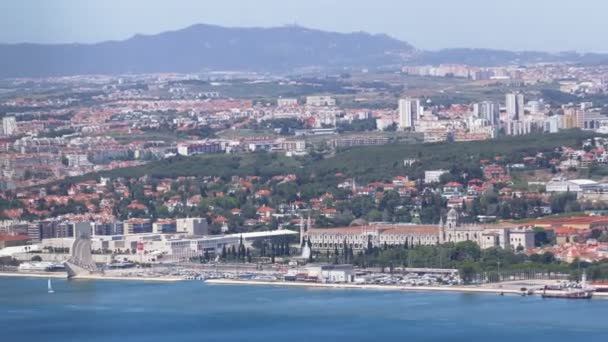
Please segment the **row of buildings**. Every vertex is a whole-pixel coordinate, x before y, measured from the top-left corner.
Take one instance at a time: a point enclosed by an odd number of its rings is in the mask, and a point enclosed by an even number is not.
[[[608,117],[593,109],[593,104],[584,101],[580,106],[565,105],[560,108],[550,108],[541,100],[533,100],[526,102],[523,93],[507,93],[505,97],[505,103],[502,108],[498,102],[485,101],[437,112],[430,104],[428,109],[424,109],[421,98],[407,98],[399,100],[397,123],[400,130],[423,132],[429,141],[443,141],[451,138],[457,141],[462,140],[481,140],[496,137],[500,131],[507,135],[524,135],[536,132],[542,132],[555,133],[561,130],[577,128],[601,132],[608,131]]]
[[[377,223],[368,225],[326,229],[313,228],[306,233],[312,245],[312,249],[320,251],[339,249],[343,250],[346,243],[351,250],[359,251],[367,249],[370,245],[374,247],[391,246],[402,246],[431,245],[455,242],[471,241],[476,243],[483,249],[495,247],[520,251],[526,251],[534,248],[534,233],[530,226],[513,224],[459,224],[459,213],[453,208],[448,213],[445,221],[441,220],[438,225],[396,224]]]

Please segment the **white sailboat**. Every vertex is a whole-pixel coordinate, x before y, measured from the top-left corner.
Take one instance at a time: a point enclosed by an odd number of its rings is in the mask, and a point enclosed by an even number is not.
[[[48,293],[50,294],[54,293],[54,291],[52,285],[51,278],[48,278]]]

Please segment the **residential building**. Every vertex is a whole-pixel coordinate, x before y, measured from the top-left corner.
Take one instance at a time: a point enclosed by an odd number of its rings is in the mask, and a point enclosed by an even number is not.
[[[173,233],[177,232],[176,220],[170,219],[160,219],[153,223],[152,228],[153,226],[152,232],[155,233],[159,233],[163,234],[168,233]]]
[[[307,96],[306,99],[306,105],[316,107],[334,106],[336,105],[336,101],[330,96]]]
[[[474,104],[473,109],[473,113],[475,117],[484,120],[484,123],[489,126],[498,126],[500,122],[500,116],[499,118],[500,113],[498,104],[494,102],[488,101],[483,102]]]
[[[517,135],[528,134],[529,132],[528,126],[526,125],[524,120],[525,108],[525,103],[524,96],[525,95],[521,94],[510,93],[505,95],[506,111],[506,135]]]
[[[431,183],[439,183],[440,181],[440,177],[444,174],[448,173],[448,171],[446,170],[427,170],[429,171],[425,171],[424,183],[428,184]]]
[[[277,106],[280,107],[290,107],[297,106],[298,104],[298,100],[295,98],[280,98],[278,99],[277,100]]]
[[[416,123],[420,118],[422,110],[419,99],[411,98],[404,99],[399,99],[399,120],[398,125],[400,130],[414,129]]]
[[[179,155],[188,156],[197,154],[210,153],[217,153],[222,151],[222,147],[220,141],[201,141],[199,142],[189,142],[179,143],[177,146],[177,151]]]
[[[2,134],[6,136],[10,136],[16,134],[17,132],[17,127],[16,118],[13,116],[7,116],[2,118]]]
[[[139,218],[134,218],[124,221],[124,234],[132,234],[151,233],[153,230],[152,224],[149,219]]]
[[[578,179],[568,180],[562,177],[554,177],[551,181],[547,182],[546,187],[546,191],[550,193],[553,192],[571,192],[575,193],[592,192],[596,192],[601,190],[600,184],[592,180],[586,179]]]

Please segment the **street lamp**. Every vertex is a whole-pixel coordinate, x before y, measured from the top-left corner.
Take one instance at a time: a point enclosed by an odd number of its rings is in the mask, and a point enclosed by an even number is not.
[[[497,261],[497,268],[498,278],[498,282],[502,281],[501,280],[500,267],[500,261]]]

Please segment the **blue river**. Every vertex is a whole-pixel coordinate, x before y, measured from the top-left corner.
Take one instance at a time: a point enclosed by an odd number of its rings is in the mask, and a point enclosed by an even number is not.
[[[480,341],[608,341],[608,300],[597,299],[587,300],[543,299],[539,297],[501,296],[490,294],[441,293],[362,290],[286,288],[280,287],[207,285],[199,281],[172,283],[115,281],[79,281],[53,280],[54,294],[47,294],[47,280],[31,278],[0,278],[0,341],[144,341],[148,342],[209,341],[282,341],[286,342],[323,340],[328,341]]]

